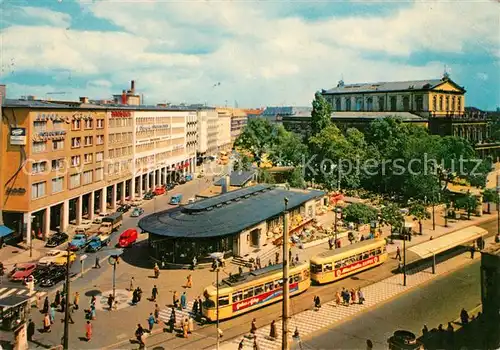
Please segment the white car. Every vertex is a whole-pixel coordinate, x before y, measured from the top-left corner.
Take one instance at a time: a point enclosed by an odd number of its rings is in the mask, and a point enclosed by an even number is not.
[[[132,206],[136,207],[141,205],[143,204],[143,200],[139,198],[137,198],[131,201],[131,206]]]
[[[93,223],[96,224],[100,224],[102,223],[102,219],[108,215],[104,213],[100,213],[94,218]]]
[[[43,265],[49,265],[56,262],[57,258],[64,256],[66,256],[65,253],[65,251],[57,250],[50,250],[47,254],[38,261],[38,264]]]
[[[76,229],[88,230],[89,229],[92,227],[92,222],[91,220],[83,219],[81,220],[81,224],[76,226]]]

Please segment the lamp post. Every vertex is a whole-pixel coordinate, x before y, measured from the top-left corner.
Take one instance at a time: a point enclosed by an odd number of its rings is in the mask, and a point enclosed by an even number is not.
[[[70,247],[68,244],[67,251],[66,267],[65,290],[65,309],[64,324],[63,347],[66,350],[70,349],[69,348],[69,312],[69,308],[70,302],[69,304],[70,294],[70,280],[69,276],[70,264],[70,256],[71,254]]]
[[[407,284],[406,266],[406,243],[405,245],[406,239],[406,232],[404,236],[403,234],[403,278],[403,286],[406,286]]]
[[[216,271],[215,269],[216,275],[216,334],[217,340],[216,345],[216,349],[219,350],[220,339],[219,332],[219,268],[220,268],[218,259],[217,261],[216,259]]]
[[[288,241],[288,212],[287,208],[288,204],[288,198],[284,197],[284,206],[283,229],[283,288],[282,311],[282,350],[289,350],[288,337],[288,325],[289,303],[289,280]]]

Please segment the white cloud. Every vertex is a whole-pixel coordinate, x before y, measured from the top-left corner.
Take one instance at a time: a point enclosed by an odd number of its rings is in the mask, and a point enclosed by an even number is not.
[[[471,48],[481,48],[489,53],[499,52],[498,37],[499,24],[495,4],[462,2],[418,1],[389,15],[353,15],[308,22],[298,17],[277,17],[276,5],[260,2],[232,2],[192,1],[172,2],[112,1],[82,2],[82,6],[96,16],[122,28],[121,32],[76,31],[46,26],[16,26],[3,30],[3,58],[15,57],[17,70],[69,70],[73,76],[90,77],[86,89],[94,88],[98,90],[74,92],[78,95],[92,96],[91,91],[108,92],[112,85],[119,92],[131,78],[136,80],[138,90],[144,93],[148,103],[166,100],[173,102],[205,102],[217,104],[238,100],[240,106],[275,104],[309,105],[315,90],[333,87],[343,73],[346,82],[375,81],[439,77],[442,72],[443,62],[428,62],[422,65],[411,65],[404,61],[412,54],[424,51],[440,53],[466,53]],[[398,60],[368,59],[366,54],[392,55]],[[197,54],[197,48],[209,53]],[[217,82],[221,82],[220,86],[212,87]],[[105,73],[107,80],[100,80]]]

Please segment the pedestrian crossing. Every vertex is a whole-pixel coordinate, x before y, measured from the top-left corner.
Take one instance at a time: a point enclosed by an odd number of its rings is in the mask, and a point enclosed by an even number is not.
[[[289,321],[289,342],[299,345],[300,339],[313,333],[325,328],[330,327],[337,323],[355,316],[368,309],[384,302],[388,301],[412,287],[413,288],[438,276],[438,274],[432,274],[429,269],[419,271],[411,270],[407,276],[407,287],[403,286],[403,275],[400,274],[392,276],[384,280],[365,287],[362,290],[366,301],[362,304],[352,304],[348,306],[338,305],[334,301],[323,304],[321,308],[317,309],[310,309],[292,316]],[[276,339],[270,338],[270,325],[258,328],[255,338],[260,350],[276,350],[281,348],[282,326],[281,320],[276,320],[276,328],[278,335]],[[243,342],[243,349],[253,349],[254,343],[254,339],[250,334],[227,341],[220,345],[220,349],[223,350],[237,349],[240,342]],[[299,333],[299,337],[293,337],[296,328]],[[444,271],[446,263],[442,263],[441,271]],[[293,309],[293,299],[291,299],[291,309]]]
[[[195,314],[192,314],[192,310],[194,302],[194,300],[187,303],[187,308],[183,309],[175,308],[175,311],[176,321],[179,322],[183,319],[187,317],[195,318]],[[169,323],[171,313],[172,313],[171,309],[173,309],[170,307],[160,310],[159,315],[159,319],[165,323]]]
[[[31,297],[30,299],[30,303],[36,302],[38,298],[40,298],[44,297],[47,293],[47,292],[38,291],[34,290],[31,290],[27,288],[17,288],[1,287],[0,290],[0,300],[6,298],[10,296],[26,296]]]

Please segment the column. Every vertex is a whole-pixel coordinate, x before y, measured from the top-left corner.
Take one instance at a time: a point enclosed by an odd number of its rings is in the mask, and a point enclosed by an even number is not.
[[[145,192],[150,191],[150,173],[148,173],[150,172],[146,173],[145,178]]]
[[[141,175],[143,174],[139,175],[138,188],[138,197],[142,199],[143,195],[143,175]]]
[[[100,200],[101,198],[100,209],[100,213],[102,214],[106,214],[107,212],[107,186],[105,186],[101,191],[101,195]]]
[[[50,233],[50,226],[51,208],[50,206],[46,208],[44,214],[44,221],[43,219],[44,225],[42,235],[42,239],[45,241]]]
[[[88,206],[88,219],[92,221],[94,219],[94,215],[95,209],[94,210],[95,204],[95,194],[93,190],[89,195]]]
[[[32,224],[32,217],[31,219],[32,213],[30,212],[26,213],[24,213],[23,222],[24,220],[24,225],[26,226],[26,230],[25,241],[28,247],[31,245],[31,241],[32,237],[31,238]]]
[[[120,199],[123,204],[125,202],[126,194],[126,180],[122,182],[122,188],[121,197]]]
[[[61,217],[60,230],[62,232],[66,232],[68,228],[69,224],[69,200],[65,200],[62,205],[61,208],[62,214],[61,212],[60,219]]]
[[[156,187],[156,170],[153,170],[152,173],[152,189],[153,191]]]
[[[167,182],[167,177],[168,169],[169,168],[165,167],[163,169],[163,184],[165,184],[166,186]]]
[[[111,199],[111,210],[114,211],[116,210],[117,192],[117,184],[113,184],[112,186]]]
[[[82,221],[82,208],[83,200],[82,196],[80,196],[77,198],[76,205],[76,225],[80,225]]]
[[[132,201],[135,197],[135,187],[136,177],[134,176],[133,175],[131,180],[130,187],[130,200]]]

